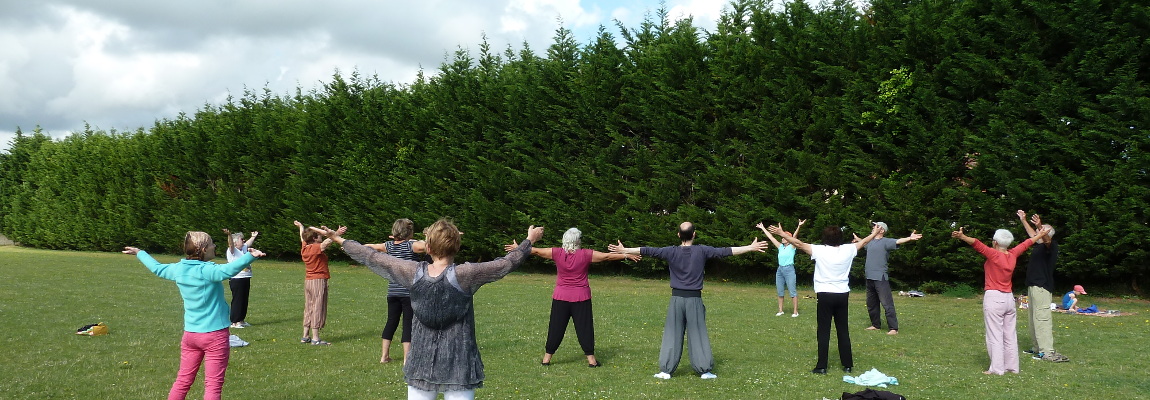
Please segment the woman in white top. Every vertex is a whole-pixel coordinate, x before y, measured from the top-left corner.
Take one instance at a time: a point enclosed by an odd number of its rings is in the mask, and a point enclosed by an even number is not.
[[[839,356],[844,372],[851,373],[853,362],[847,318],[849,290],[848,281],[849,272],[853,259],[861,249],[877,235],[879,229],[876,224],[868,236],[855,243],[845,241],[841,227],[829,226],[822,231],[822,245],[813,245],[802,242],[778,226],[770,226],[770,232],[780,236],[807,254],[815,261],[814,286],[817,302],[816,318],[817,322],[818,359],[812,373],[826,375],[829,349],[830,325],[833,318],[837,334]]]
[[[246,321],[250,288],[251,269],[250,264],[228,281],[232,294],[230,317],[231,323],[230,328],[244,328],[250,326]],[[229,263],[241,257],[251,246],[259,233],[254,231],[250,233],[250,237],[245,243],[242,232],[232,233],[227,229],[222,229],[228,236],[228,247],[225,253]]]

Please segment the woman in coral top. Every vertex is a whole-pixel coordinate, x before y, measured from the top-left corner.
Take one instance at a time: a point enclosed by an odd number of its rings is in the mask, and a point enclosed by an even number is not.
[[[1008,248],[1014,239],[1013,234],[1005,229],[998,229],[993,236],[993,247],[987,246],[980,241],[965,235],[962,228],[952,232],[951,236],[971,245],[974,250],[986,258],[984,265],[985,289],[983,305],[986,345],[990,360],[990,368],[983,373],[1001,375],[1007,372],[1019,373],[1019,362],[1016,330],[1017,316],[1012,290],[1012,276],[1018,256],[1025,252],[1034,242],[1034,238],[1045,235],[1049,231],[1049,227],[1043,227],[1034,237],[1027,239],[1013,248]]]
[[[638,262],[642,256],[600,252],[589,249],[581,249],[581,231],[576,228],[570,228],[563,234],[562,247],[546,248],[532,248],[532,255],[555,261],[557,272],[556,285],[554,289],[544,355],[540,365],[549,366],[552,358],[563,340],[569,321],[573,322],[580,345],[587,359],[588,366],[592,368],[602,366],[594,354],[594,328],[591,295],[587,275],[591,263],[628,259]],[[518,248],[517,244],[505,245],[505,250],[509,252]]]

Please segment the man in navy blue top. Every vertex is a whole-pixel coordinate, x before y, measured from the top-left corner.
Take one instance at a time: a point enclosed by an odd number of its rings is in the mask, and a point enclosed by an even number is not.
[[[713,379],[717,377],[712,371],[714,364],[705,322],[705,307],[702,301],[701,292],[703,285],[704,268],[707,260],[741,254],[752,251],[764,252],[769,245],[756,239],[748,246],[718,248],[702,245],[694,245],[695,227],[691,222],[683,222],[679,227],[678,234],[681,244],[677,246],[627,248],[620,242],[608,246],[609,251],[624,254],[639,254],[645,257],[654,257],[667,261],[669,270],[672,295],[667,313],[660,352],[660,373],[653,376],[662,379],[669,379],[678,366],[682,353],[684,333],[688,336],[689,356],[693,370],[704,379]]]

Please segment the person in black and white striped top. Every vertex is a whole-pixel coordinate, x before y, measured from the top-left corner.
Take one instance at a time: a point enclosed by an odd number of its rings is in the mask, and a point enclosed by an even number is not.
[[[404,352],[404,364],[406,362],[411,343],[412,310],[409,290],[393,281],[389,281],[387,298],[388,308],[388,319],[381,334],[382,342],[381,364],[391,362],[390,353],[390,346],[402,315],[403,327],[401,341]],[[365,246],[403,260],[420,261],[424,260],[416,253],[426,254],[427,250],[424,242],[412,239],[415,224],[409,219],[403,218],[396,220],[393,224],[391,234],[391,241],[379,244],[369,244]]]

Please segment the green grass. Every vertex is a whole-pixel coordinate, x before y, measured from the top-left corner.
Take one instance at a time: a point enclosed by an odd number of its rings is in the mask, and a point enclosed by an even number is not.
[[[814,300],[802,299],[799,318],[775,317],[774,286],[708,282],[704,293],[718,379],[704,382],[691,372],[686,354],[673,380],[655,380],[659,343],[669,292],[666,281],[595,276],[591,280],[596,310],[597,354],[605,367],[588,369],[571,328],[551,367],[540,367],[553,275],[515,274],[481,289],[476,297],[478,339],[486,366],[487,381],[477,397],[491,399],[712,399],[745,398],[818,400],[864,389],[841,381],[842,374],[810,375],[815,356]],[[0,319],[3,329],[0,345],[5,360],[0,366],[0,399],[153,399],[165,397],[177,367],[182,326],[181,302],[175,285],[152,275],[131,256],[114,253],[46,251],[0,246]],[[872,367],[898,378],[901,384],[888,389],[912,399],[1122,399],[1145,398],[1150,389],[1150,358],[1144,357],[1150,325],[1150,304],[1140,300],[1087,298],[1089,303],[1139,314],[1109,318],[1055,314],[1056,347],[1073,361],[1056,364],[1021,358],[1022,375],[983,376],[987,363],[979,299],[938,296],[896,299],[903,331],[896,337],[861,329],[868,324],[861,292],[851,296],[851,330],[857,373]],[[400,363],[379,364],[379,333],[385,318],[386,282],[364,268],[333,264],[327,329],[323,336],[335,345],[321,348],[298,344],[303,300],[303,263],[259,261],[255,264],[249,320],[254,326],[234,332],[252,344],[233,351],[223,395],[235,399],[400,399],[406,396]],[[79,326],[102,321],[110,325],[110,336],[84,337],[72,334]],[[1018,325],[1020,346],[1029,347],[1027,316],[1023,311]],[[202,397],[202,377],[188,397]],[[831,368],[838,367],[832,343]],[[808,287],[799,296],[814,296]],[[160,256],[163,263],[177,258]]]

